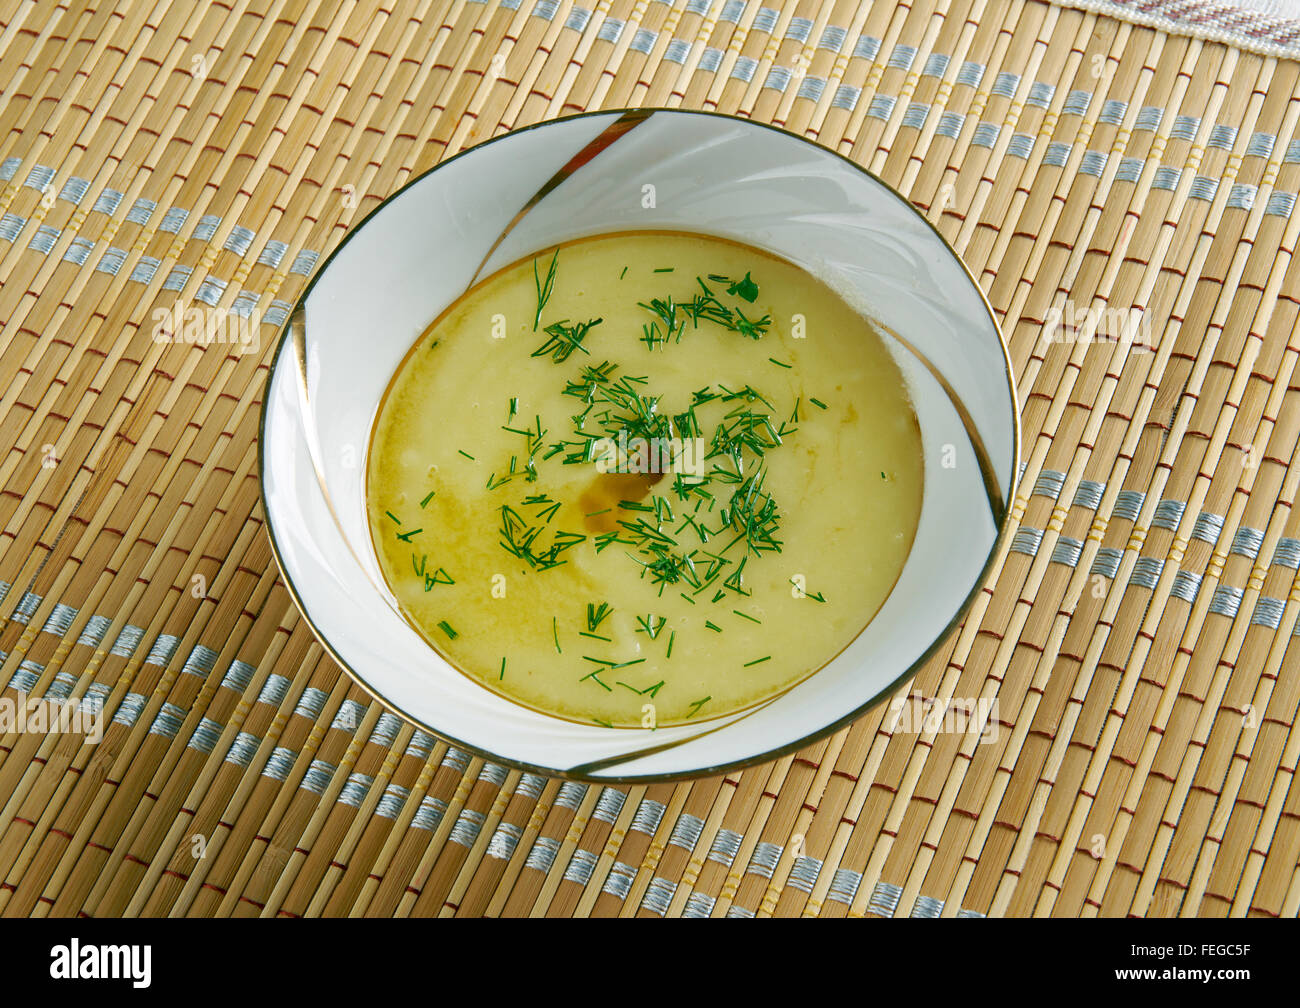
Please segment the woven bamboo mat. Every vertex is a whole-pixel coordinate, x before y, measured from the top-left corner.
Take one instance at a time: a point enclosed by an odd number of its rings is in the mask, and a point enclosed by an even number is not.
[[[434,2],[399,4],[250,0],[211,5],[4,0],[0,5],[0,591],[1,696],[100,701],[112,720],[102,741],[20,730],[0,733],[0,912],[6,915],[1296,915],[1300,908],[1300,786],[1297,491],[1300,130],[1300,65],[1056,6],[1015,0],[795,0],[765,8],[756,0]],[[886,707],[795,756],[722,778],[642,787],[590,787],[508,770],[459,751],[378,710],[321,650],[277,576],[258,499],[256,424],[275,332],[315,265],[374,204],[444,157],[513,127],[574,111],[632,105],[698,106],[770,121],[849,155],[910,197],[963,255],[1004,323],[1021,398],[1025,451],[1011,539],[971,612],[913,684],[928,700],[997,699],[997,740],[891,721]],[[262,315],[260,352],[152,341],[153,312],[177,302]],[[1102,321],[1137,308],[1143,340],[1089,340]]]

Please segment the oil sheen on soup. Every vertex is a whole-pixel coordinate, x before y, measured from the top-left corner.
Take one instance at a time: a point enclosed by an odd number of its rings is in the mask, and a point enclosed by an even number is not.
[[[453,667],[519,704],[558,717],[613,727],[655,727],[719,717],[780,694],[827,663],[854,639],[884,603],[905,564],[918,523],[924,479],[921,434],[903,379],[875,326],[807,272],[767,253],[727,240],[669,232],[625,232],[570,242],[507,267],[478,284],[436,319],[404,359],[380,406],[367,463],[367,514],[382,573],[408,620]]]

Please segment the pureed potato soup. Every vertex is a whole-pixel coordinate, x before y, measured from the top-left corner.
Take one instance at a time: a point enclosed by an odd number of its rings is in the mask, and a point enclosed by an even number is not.
[[[652,727],[720,716],[781,693],[828,662],[851,642],[883,604],[903,568],[919,519],[923,476],[921,434],[901,375],[873,326],[809,273],[751,247],[696,234],[628,232],[579,240],[507,267],[476,286],[435,321],[401,365],[381,404],[369,455],[367,496],[370,526],[383,574],[410,622],[453,666],[513,701],[555,716],[613,727]]]

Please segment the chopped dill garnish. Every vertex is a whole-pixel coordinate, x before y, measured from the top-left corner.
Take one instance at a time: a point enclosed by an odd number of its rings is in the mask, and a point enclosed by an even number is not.
[[[666,654],[666,658],[670,658],[672,652],[673,644],[675,640],[675,630],[670,633],[670,636]]]
[[[537,305],[533,327],[534,333],[539,325],[543,309],[550,296],[554,286],[558,253],[558,247],[554,253],[550,262],[547,275],[544,281],[540,279],[537,269],[537,258],[533,259],[533,268],[537,300]]]
[[[450,639],[455,640],[459,635],[458,633],[445,619],[437,624]]]
[[[584,636],[606,642],[612,643],[612,639],[607,637],[585,631],[579,631],[579,635]]]
[[[558,638],[558,618],[553,616],[553,637],[557,653],[562,653],[561,647]]]
[[[412,537],[422,532],[423,528],[418,528],[408,532],[399,534],[395,537],[400,541],[409,543]]]
[[[771,656],[768,655],[763,657],[747,663],[745,663],[744,667],[750,667],[770,660]]]
[[[714,624],[710,621],[706,620],[704,625],[707,628],[720,633],[722,632],[722,628]]]
[[[818,407],[823,410],[827,410],[827,406],[823,402],[816,398],[810,396],[810,402]]]
[[[466,452],[462,450],[458,450],[458,454],[459,454],[471,460],[476,460],[475,457]]]
[[[383,512],[391,519],[395,522],[400,525],[402,521],[390,511]]]
[[[598,717],[593,716],[592,719],[593,723],[609,728],[613,728],[612,722]]]
[[[420,503],[420,508],[424,509],[432,498],[436,495],[436,491],[431,491]]]
[[[779,361],[774,358],[769,358],[770,362],[780,367],[788,369],[792,368],[793,365]]]
[[[504,678],[504,674],[506,665],[506,659],[504,656],[502,659],[500,672],[499,675],[499,680]]]
[[[762,621],[738,610],[733,610],[733,613],[747,620],[760,624],[762,623]]]
[[[674,272],[674,267],[668,267],[666,268],[656,268],[652,271],[655,273],[669,273]]]
[[[652,640],[656,638],[667,622],[668,618],[649,614],[645,617],[637,616],[636,618],[639,628],[634,632],[645,632]]]
[[[591,353],[582,343],[591,329],[602,322],[603,318],[596,318],[569,326],[568,319],[553,323],[544,329],[548,337],[547,341],[531,353],[532,357],[550,356],[555,363],[564,363],[575,349],[587,354]]]
[[[593,603],[588,603],[586,615],[587,630],[593,632],[598,629],[600,623],[613,611],[607,602],[602,602],[598,607]]]
[[[693,717],[705,703],[712,699],[711,695],[691,704],[691,709],[687,717]]]
[[[627,272],[628,267],[624,266],[620,274],[619,279],[621,280]]]

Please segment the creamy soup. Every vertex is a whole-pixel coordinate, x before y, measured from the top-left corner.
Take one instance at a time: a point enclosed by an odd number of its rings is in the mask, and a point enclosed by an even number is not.
[[[408,619],[447,661],[491,690],[542,713],[612,727],[653,727],[714,718],[777,695],[825,665],[858,635],[888,597],[911,548],[923,496],[921,433],[901,375],[876,328],[813,276],[784,260],[731,241],[678,233],[626,232],[579,240],[511,265],[481,282],[437,318],[402,362],[381,404],[366,465],[370,530],[385,579]]]

